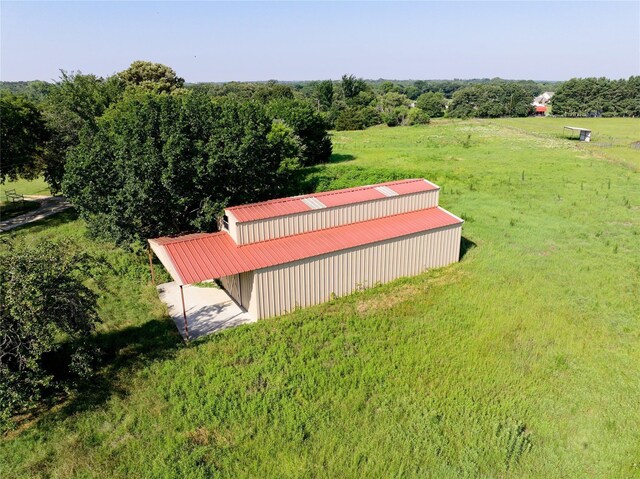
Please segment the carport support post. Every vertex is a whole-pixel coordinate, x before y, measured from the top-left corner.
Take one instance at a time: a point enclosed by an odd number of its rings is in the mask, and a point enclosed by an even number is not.
[[[188,328],[186,311],[184,297],[183,289],[183,285],[180,285],[180,289],[182,304],[183,311],[184,325],[185,337],[188,342],[189,340],[189,335]]]
[[[148,253],[150,269],[152,283],[155,287],[156,284],[155,275],[152,257],[152,251],[150,245],[148,248]]]

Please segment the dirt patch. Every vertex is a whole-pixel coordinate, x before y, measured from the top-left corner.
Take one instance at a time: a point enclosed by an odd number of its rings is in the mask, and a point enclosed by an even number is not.
[[[228,447],[234,444],[229,431],[222,431],[212,430],[202,427],[186,433],[187,438],[193,445],[204,446],[214,445],[218,447]]]
[[[356,311],[360,314],[364,314],[371,311],[382,310],[387,310],[406,301],[410,301],[417,296],[426,292],[433,287],[456,283],[463,277],[462,271],[456,271],[430,278],[425,281],[420,281],[419,284],[405,284],[387,292],[379,294],[374,297],[369,297],[358,302],[356,306]]]

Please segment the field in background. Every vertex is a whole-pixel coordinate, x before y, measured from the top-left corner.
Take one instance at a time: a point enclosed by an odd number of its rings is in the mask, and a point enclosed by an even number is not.
[[[622,162],[640,169],[640,120],[623,118],[527,118],[525,119],[500,119],[495,121],[497,125],[510,127],[525,132],[530,135],[545,136],[564,138],[568,137],[568,131],[563,129],[564,126],[575,126],[592,130],[591,142],[578,142],[577,147],[586,153],[615,162]]]
[[[106,261],[99,271],[103,324],[96,339],[109,363],[94,383],[0,441],[0,477],[516,477],[640,477],[640,180],[640,151],[621,146],[638,140],[639,120],[566,120],[534,118],[518,120],[435,121],[430,126],[334,133],[333,163],[308,170],[309,186],[322,190],[408,177],[426,177],[441,186],[441,205],[466,220],[463,230],[465,255],[460,263],[277,318],[223,332],[183,348],[147,279],[145,258],[85,238],[83,223],[69,213],[11,234],[21,239],[70,237]],[[590,146],[561,138],[561,125],[592,126],[595,140]],[[596,134],[609,135],[618,146],[607,146]]]
[[[0,184],[0,201],[5,201],[5,190],[15,190],[17,194],[28,195],[38,195],[47,196],[51,194],[48,186],[42,178],[31,181],[21,179],[14,181],[8,181],[4,184]]]
[[[20,179],[15,181],[8,181],[4,184],[0,184],[0,220],[5,220],[27,213],[36,209],[40,206],[39,202],[27,200],[23,201],[8,201],[5,192],[13,190],[19,195],[38,195],[47,196],[51,194],[48,185],[41,178],[31,181],[24,180]]]

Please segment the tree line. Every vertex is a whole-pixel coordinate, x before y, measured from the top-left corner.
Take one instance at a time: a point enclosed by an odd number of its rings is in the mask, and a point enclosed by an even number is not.
[[[231,96],[245,98],[260,98],[270,94],[283,95],[307,100],[322,114],[330,128],[338,130],[358,130],[381,124],[392,126],[406,126],[429,123],[430,119],[446,116],[458,117],[526,116],[532,112],[531,103],[534,97],[555,84],[530,81],[513,81],[498,79],[458,80],[441,80],[393,81],[385,80],[371,81],[344,74],[339,82],[330,80],[307,82],[279,83],[272,81],[265,83],[244,83],[234,82],[222,84],[210,83],[193,84],[187,87],[204,91],[215,96]]]
[[[573,117],[598,116],[609,117],[640,117],[640,76],[632,76],[628,79],[612,80],[605,78],[574,78],[562,84],[557,90],[551,101],[554,115]]]
[[[279,92],[276,85],[266,94],[249,98],[210,95],[200,90],[185,88],[184,81],[168,66],[146,62],[135,62],[127,70],[106,78],[78,73],[64,73],[55,85],[40,85],[31,96],[3,93],[0,100],[2,118],[2,180],[24,177],[31,178],[43,173],[52,190],[62,192],[70,199],[93,233],[123,243],[188,231],[215,230],[217,217],[226,205],[264,200],[287,194],[297,194],[296,172],[304,167],[328,161],[332,150],[326,122],[310,103]]]

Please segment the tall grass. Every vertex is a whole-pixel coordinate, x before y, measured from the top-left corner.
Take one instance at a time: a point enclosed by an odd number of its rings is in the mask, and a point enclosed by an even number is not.
[[[327,189],[422,175],[442,186],[441,205],[464,217],[465,256],[460,263],[277,318],[223,332],[183,348],[144,274],[144,259],[84,238],[80,221],[71,218],[15,232],[17,238],[70,236],[107,259],[112,269],[103,274],[101,310],[105,320],[99,339],[111,357],[95,388],[77,393],[2,440],[0,447],[0,477],[640,477],[640,184],[635,156],[613,162],[606,152],[560,138],[526,120],[433,122],[430,126],[334,133],[335,163],[307,171],[310,188]]]

